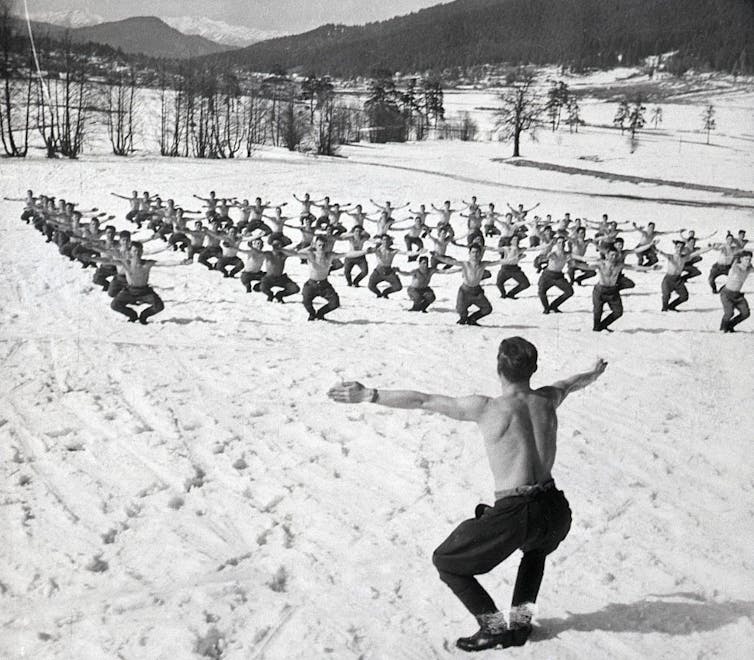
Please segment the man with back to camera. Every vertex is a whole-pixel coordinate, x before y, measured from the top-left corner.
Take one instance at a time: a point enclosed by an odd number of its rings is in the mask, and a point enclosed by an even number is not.
[[[537,368],[537,349],[521,336],[503,339],[499,347],[497,369],[503,392],[497,397],[478,395],[453,397],[406,390],[383,390],[368,388],[357,382],[344,382],[331,387],[327,395],[336,402],[351,403],[369,402],[395,408],[426,410],[439,413],[460,421],[476,422],[483,438],[496,489],[494,506],[478,505],[474,517],[462,522],[434,552],[433,561],[441,577],[480,624],[480,628],[474,635],[457,639],[456,646],[467,651],[523,645],[531,633],[531,620],[543,575],[546,556],[554,551],[570,530],[571,512],[563,492],[556,488],[551,473],[556,453],[557,409],[567,395],[592,383],[606,370],[607,363],[599,358],[591,370],[537,389],[531,389],[530,380]],[[518,571],[508,620],[474,576],[489,572],[518,549],[524,552]]]

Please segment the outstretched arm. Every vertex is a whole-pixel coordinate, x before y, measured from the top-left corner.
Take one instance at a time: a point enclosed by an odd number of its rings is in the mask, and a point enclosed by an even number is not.
[[[567,395],[575,391],[585,388],[596,380],[605,370],[608,364],[604,359],[599,358],[592,369],[588,371],[557,382],[548,387],[544,388],[553,400],[556,407],[560,405]]]
[[[367,388],[359,382],[350,381],[341,383],[330,388],[328,392],[328,397],[337,402],[346,403],[357,403],[370,402],[393,408],[412,409],[418,409],[439,413],[460,421],[477,421],[481,416],[489,400],[486,396],[475,395],[464,397],[452,397],[409,390],[379,390],[375,388]]]

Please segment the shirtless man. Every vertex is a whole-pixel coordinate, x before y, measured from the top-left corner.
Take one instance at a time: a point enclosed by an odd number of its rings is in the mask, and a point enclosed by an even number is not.
[[[498,350],[497,367],[502,392],[496,397],[477,395],[456,397],[405,390],[389,390],[369,388],[357,382],[344,382],[329,388],[328,397],[343,404],[369,402],[393,408],[416,409],[439,413],[456,420],[476,423],[483,439],[495,487],[495,506],[477,505],[474,517],[463,521],[433,553],[433,562],[440,576],[479,623],[480,629],[472,636],[459,638],[455,644],[465,652],[524,645],[532,631],[531,620],[543,577],[546,559],[568,535],[571,523],[571,511],[563,492],[556,488],[552,475],[557,445],[557,409],[568,395],[593,383],[606,369],[607,363],[601,359],[588,371],[534,390],[529,382],[537,367],[537,349],[520,336],[503,339]],[[519,549],[524,550],[513,592],[509,620],[474,576],[488,572]]]
[[[155,261],[142,259],[143,247],[141,243],[134,241],[130,245],[128,258],[114,258],[120,262],[124,270],[128,285],[120,290],[111,303],[111,308],[115,311],[127,316],[129,322],[139,321],[142,325],[147,325],[147,319],[163,310],[164,304],[161,299],[148,284],[148,280],[152,267],[159,265],[167,267],[173,267],[181,264],[159,264]],[[139,314],[128,305],[150,304]]]
[[[344,275],[348,286],[359,287],[360,283],[369,272],[368,264],[365,256],[354,258],[344,258]],[[369,233],[365,231],[361,225],[356,224],[350,232],[340,235],[338,240],[349,240],[352,251],[362,251],[366,242],[370,237]],[[355,277],[352,277],[352,272],[355,267],[358,267],[359,271]]]
[[[411,285],[407,289],[407,294],[413,305],[407,311],[427,313],[427,309],[436,299],[436,295],[429,285],[432,276],[438,273],[438,266],[430,267],[428,257],[422,255],[419,259],[417,268],[412,271],[397,270],[400,274],[412,277]],[[456,272],[456,269],[440,271],[440,274],[450,274]]]
[[[442,216],[435,229],[439,229],[442,227],[447,226],[452,228],[450,220],[452,213],[457,212],[459,209],[453,209],[449,200],[444,201],[443,208],[439,208],[431,204],[431,208]]]
[[[357,204],[352,212],[348,211],[344,213],[354,219],[354,228],[358,226],[363,228],[364,220],[368,218],[368,215],[363,212],[361,204]]]
[[[177,208],[172,232],[168,240],[168,244],[174,252],[180,250],[184,253],[190,243],[190,239],[186,233],[187,225],[187,220],[184,216],[184,210],[181,208]]]
[[[528,209],[524,209],[523,204],[518,204],[516,210],[508,203],[506,204],[515,218],[517,222],[522,223],[525,221],[527,214],[538,207],[539,207],[540,203],[538,202]]]
[[[492,307],[481,286],[481,282],[484,277],[487,268],[501,263],[501,261],[482,261],[483,247],[473,243],[468,249],[469,257],[468,261],[460,261],[451,257],[437,257],[438,261],[455,266],[460,266],[463,280],[457,295],[456,310],[459,315],[458,324],[477,326],[479,320],[492,312]],[[479,308],[469,316],[468,310],[473,305]]]
[[[251,240],[249,249],[239,248],[239,252],[249,255],[240,274],[240,281],[245,288],[247,293],[254,291],[260,291],[260,281],[266,275],[262,269],[266,256],[263,250],[263,241],[260,236]],[[252,281],[256,283],[252,287]]]
[[[685,241],[674,240],[675,253],[667,253],[657,249],[657,253],[667,259],[667,270],[661,284],[662,300],[661,312],[678,311],[678,306],[688,300],[689,296],[682,274],[685,265],[690,259],[711,249],[712,246],[684,254]],[[670,301],[671,294],[676,292],[676,298]]]
[[[193,197],[205,203],[204,205],[207,210],[206,215],[207,219],[211,222],[214,218],[216,214],[216,207],[220,200],[217,199],[216,194],[214,190],[211,190],[208,199],[194,194]]]
[[[110,279],[116,275],[117,270],[114,264],[105,264],[98,264],[92,279],[93,283],[102,287],[102,291],[108,291],[110,284]],[[106,226],[103,238],[98,248],[98,252],[100,256],[104,253],[112,253],[118,245],[115,243],[116,229],[113,225]]]
[[[327,249],[328,238],[324,236],[319,235],[314,238],[312,246],[304,250],[293,253],[306,260],[309,266],[309,278],[302,289],[303,304],[309,314],[308,321],[324,320],[326,315],[340,306],[340,301],[337,293],[328,280],[328,277],[333,261],[339,258],[345,258],[363,256],[366,252],[335,253]],[[316,311],[313,305],[313,300],[319,296],[328,302]]]
[[[244,267],[244,263],[238,255],[240,244],[248,238],[237,236],[236,229],[231,227],[220,242],[221,254],[217,259],[213,269],[221,272],[225,278],[234,278]],[[220,222],[219,218],[216,222]]]
[[[283,233],[286,227],[297,229],[296,225],[290,225],[285,222],[292,218],[282,215],[282,206],[276,206],[274,208],[275,216],[264,215],[263,217],[269,220],[272,227],[272,232],[268,235],[267,240],[271,246],[276,240],[280,246],[284,247],[292,243],[292,240]]]
[[[467,214],[458,214],[462,217],[467,217],[467,246],[475,243],[484,246],[484,234],[482,230],[483,217],[478,207],[476,210]]]
[[[735,327],[750,316],[749,306],[741,290],[745,280],[754,270],[752,266],[752,251],[745,250],[739,253],[730,267],[726,283],[719,293],[724,311],[720,328],[724,333],[733,333]],[[734,316],[736,309],[739,313]]]
[[[298,293],[301,289],[285,272],[285,260],[296,253],[283,249],[285,244],[279,239],[274,239],[271,245],[273,249],[265,252],[265,273],[260,282],[260,291],[266,295],[268,302],[275,301],[282,304],[285,297]],[[280,289],[273,294],[272,288]]]
[[[424,248],[424,244],[422,238],[427,234],[429,230],[425,224],[423,218],[419,215],[414,217],[412,225],[404,235],[404,241],[406,245],[406,250],[409,255],[408,262],[416,261],[418,255]]]
[[[126,214],[125,219],[128,221],[133,221],[137,214],[139,210],[139,196],[137,190],[133,190],[131,197],[126,197],[126,196],[111,192],[111,195],[124,200],[128,201],[130,205],[130,210]]]
[[[382,212],[386,213],[388,218],[392,219],[394,212],[410,206],[410,202],[396,207],[393,207],[390,200],[387,200],[383,206],[370,198],[370,202]]]
[[[221,230],[220,223],[214,220],[211,225],[212,229],[205,229],[204,232],[206,243],[199,254],[198,263],[202,264],[209,270],[215,270],[217,264],[222,256],[223,250],[221,243],[225,236]],[[213,264],[208,261],[212,258],[216,259]]]
[[[554,239],[553,246],[548,256],[546,268],[540,276],[538,284],[538,291],[544,314],[555,313],[561,313],[560,306],[573,295],[573,289],[564,276],[563,270],[571,257],[565,250],[565,238],[559,236]],[[547,297],[547,291],[554,286],[558,288],[563,292],[560,296],[550,303]]]
[[[609,247],[605,252],[603,258],[598,261],[590,261],[586,262],[588,266],[593,267],[599,279],[593,290],[592,298],[593,304],[593,331],[598,332],[604,331],[613,332],[609,326],[623,315],[623,307],[618,282],[624,268],[636,270],[651,270],[653,267],[632,266],[626,265],[622,260],[618,250],[614,247]],[[609,306],[610,312],[606,317],[602,317],[603,310],[605,305]]]
[[[495,203],[489,203],[487,210],[483,214],[484,222],[483,227],[485,236],[487,237],[500,236],[500,231],[495,224],[499,221],[500,214],[495,211]]]
[[[525,257],[526,249],[519,247],[519,237],[514,235],[513,237],[505,241],[501,238],[501,243],[499,249],[501,266],[497,277],[496,284],[502,298],[516,299],[517,295],[530,286],[530,282],[526,275],[520,267],[519,262]],[[517,285],[511,290],[506,293],[505,284],[510,279],[514,279]]]
[[[392,237],[386,234],[381,237],[381,243],[371,251],[377,256],[378,264],[372,272],[369,279],[368,287],[371,292],[375,294],[377,298],[388,298],[390,294],[400,291],[403,287],[397,274],[397,270],[392,264],[395,256],[401,253],[401,251],[392,247],[393,241]],[[383,289],[379,289],[377,285],[383,282],[387,282],[389,286]]]
[[[716,261],[711,267],[708,278],[708,282],[713,293],[718,293],[716,282],[717,278],[723,275],[727,275],[734,260],[736,255],[740,249],[733,234],[728,233],[726,237],[725,242],[713,244],[713,248],[720,253]]]
[[[299,198],[294,194],[293,196],[295,200],[299,202],[302,206],[302,208],[299,214],[300,221],[302,222],[306,219],[314,222],[315,218],[311,211],[311,208],[315,203],[311,198],[308,192],[304,194],[304,199]]]
[[[639,246],[650,245],[648,249],[644,250],[639,253],[638,261],[639,265],[644,265],[651,266],[658,262],[658,252],[655,246],[655,240],[658,236],[678,233],[684,231],[684,229],[667,231],[656,231],[654,222],[650,222],[644,227],[638,225],[634,222],[633,224],[634,230],[640,233],[641,237],[639,242]]]
[[[595,276],[596,271],[588,267],[587,262],[584,258],[589,244],[593,241],[590,239],[586,238],[586,227],[579,227],[569,241],[570,251],[572,257],[568,264],[568,272],[570,284],[577,283],[580,287],[585,280]],[[576,276],[576,271],[580,271],[580,275]]]

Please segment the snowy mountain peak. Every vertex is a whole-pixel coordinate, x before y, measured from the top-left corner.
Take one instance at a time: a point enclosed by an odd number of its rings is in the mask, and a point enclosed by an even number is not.
[[[161,17],[164,22],[186,35],[198,35],[215,42],[231,46],[244,47],[260,41],[280,36],[280,33],[257,30],[243,26],[231,25],[224,22],[196,16],[184,16],[180,17]]]
[[[106,21],[102,16],[93,13],[87,9],[81,10],[41,12],[30,13],[31,20],[72,28],[84,27],[99,24]]]

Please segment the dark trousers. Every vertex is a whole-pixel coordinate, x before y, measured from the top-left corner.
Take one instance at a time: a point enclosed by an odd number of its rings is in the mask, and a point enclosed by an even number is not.
[[[251,282],[256,281],[260,281],[264,277],[266,273],[260,270],[261,271],[242,271],[240,275],[240,280],[246,289],[247,292],[251,292],[252,289]]]
[[[424,243],[420,237],[414,237],[409,235],[405,235],[404,239],[406,246],[407,252],[418,252],[424,248]],[[412,254],[407,258],[410,262],[414,261],[418,258],[418,254]]]
[[[496,283],[502,297],[514,298],[516,295],[530,286],[530,282],[520,266],[502,265],[497,277]],[[509,279],[513,279],[517,284],[512,290],[506,293],[505,284]]]
[[[187,247],[190,243],[189,239],[185,233],[179,232],[175,232],[170,235],[168,242],[170,246],[172,246],[174,250],[182,249],[180,250],[185,251]]]
[[[730,265],[714,263],[711,268],[708,278],[708,282],[713,292],[717,294],[716,279],[722,275],[727,275],[730,269]]]
[[[581,284],[586,280],[596,275],[596,270],[589,268],[585,262],[573,261],[568,267],[568,271],[570,282],[573,283]],[[577,277],[576,274],[577,271],[581,272]]]
[[[683,281],[687,281],[693,278],[701,275],[701,271],[694,265],[702,261],[702,257],[698,256],[686,262],[686,263],[682,272]]]
[[[108,278],[115,276],[116,272],[117,272],[115,266],[106,264],[102,264],[96,269],[92,279],[93,283],[102,287],[105,292],[109,289],[110,282]]]
[[[659,259],[656,248],[653,245],[646,250],[639,252],[637,257],[638,265],[643,266],[651,266],[658,263]]]
[[[202,245],[190,244],[187,249],[187,259],[193,261],[194,256],[202,253],[204,249]]]
[[[573,295],[573,288],[567,281],[562,272],[546,270],[540,276],[538,284],[538,291],[539,297],[545,311],[557,310],[563,302]],[[550,304],[547,297],[547,291],[554,286],[559,288],[563,293]]]
[[[338,308],[340,304],[338,295],[328,280],[308,280],[304,285],[302,293],[303,303],[311,318],[317,318],[322,319],[328,313]],[[328,302],[318,310],[313,307],[313,300],[319,296],[325,299]]]
[[[617,287],[618,291],[634,288],[636,283],[622,273],[618,276]]]
[[[465,285],[461,285],[458,291],[456,305],[456,310],[460,317],[461,322],[467,320],[474,322],[490,314],[492,310],[492,306],[485,295],[481,286],[473,287],[469,287]],[[477,306],[478,310],[469,316],[468,311],[472,305]]]
[[[210,264],[208,260],[213,257],[219,260],[222,254],[222,248],[219,246],[208,246],[201,250],[199,254],[198,261],[209,269],[214,270],[215,266],[214,264]]]
[[[424,312],[429,306],[433,302],[437,299],[433,291],[430,287],[417,288],[417,287],[410,286],[407,290],[408,296],[413,303],[411,311],[420,311]]]
[[[553,487],[530,495],[517,495],[499,499],[493,507],[477,507],[477,516],[462,522],[434,552],[433,561],[442,581],[448,585],[470,613],[476,616],[497,610],[494,600],[473,576],[489,572],[519,548],[524,552],[519,568],[512,599],[512,606],[536,602],[544,571],[546,556],[554,551],[570,531],[571,512],[564,493]]]
[[[222,272],[225,277],[233,277],[243,269],[244,265],[243,261],[238,256],[221,256],[216,261],[214,269]],[[231,270],[227,270],[229,266]]]
[[[623,315],[623,309],[621,297],[617,286],[612,286],[595,285],[592,296],[593,302],[593,330],[600,331],[605,329]],[[612,312],[602,320],[603,307],[607,304]]]
[[[151,287],[135,287],[127,286],[121,290],[113,300],[111,304],[112,309],[128,317],[130,321],[134,321],[138,319],[144,322],[150,317],[158,313],[164,309],[164,303]],[[138,304],[149,304],[150,306],[138,314],[127,305],[136,305]]]
[[[403,288],[394,268],[383,266],[379,266],[371,273],[368,285],[369,290],[381,297],[386,297],[390,294],[399,291]],[[390,285],[381,292],[376,285],[382,282],[386,282]]]
[[[747,302],[742,292],[729,291],[727,288],[723,287],[720,292],[720,297],[724,312],[721,323],[720,329],[724,331],[731,331],[737,325],[746,319],[750,316],[750,310]],[[737,309],[739,315],[733,316]]]
[[[108,289],[108,293],[109,297],[114,298],[117,296],[120,291],[128,286],[127,283],[126,276],[123,274],[116,274],[110,282]]]
[[[269,301],[273,299],[272,287],[281,289],[273,296],[281,303],[283,298],[300,292],[300,288],[287,274],[282,274],[278,276],[266,275],[260,280],[260,290],[267,295]]]
[[[367,261],[365,256],[355,258],[344,258],[344,275],[349,286],[359,286],[359,284],[369,272]],[[354,267],[359,267],[359,272],[356,276],[352,278],[352,271]]]
[[[672,310],[676,309],[679,305],[688,300],[689,296],[688,291],[681,276],[679,275],[670,275],[666,274],[663,279],[661,288],[662,292],[662,311]],[[677,296],[672,302],[670,300],[671,294],[675,292]]]

